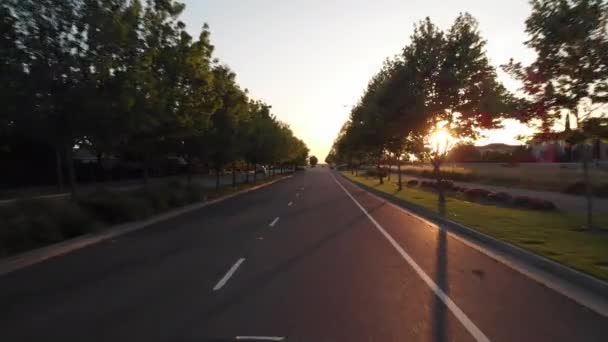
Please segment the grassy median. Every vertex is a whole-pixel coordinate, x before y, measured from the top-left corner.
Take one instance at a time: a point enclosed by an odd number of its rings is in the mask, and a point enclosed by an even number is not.
[[[605,227],[598,232],[592,233],[581,230],[584,224],[584,217],[573,214],[556,211],[546,212],[502,207],[498,207],[493,205],[470,202],[460,198],[448,197],[446,208],[446,217],[453,221],[510,243],[605,280],[608,280],[608,229],[608,217],[596,215],[595,221],[598,226]],[[437,213],[438,209],[437,194],[433,192],[417,188],[404,188],[399,192],[394,182],[386,182],[381,186],[376,179],[353,175],[348,172],[342,172],[345,176],[354,181],[368,186]]]
[[[189,184],[176,180],[159,184],[151,185],[128,191],[110,191],[101,189],[72,199],[24,199],[9,205],[0,206],[0,258],[63,241],[75,237],[100,230],[118,224],[145,219],[151,216],[188,205],[201,202],[251,187],[254,184],[238,184],[237,187],[227,186],[222,187],[219,192],[204,188],[196,183]],[[275,176],[259,181],[256,185],[266,183],[282,176]]]

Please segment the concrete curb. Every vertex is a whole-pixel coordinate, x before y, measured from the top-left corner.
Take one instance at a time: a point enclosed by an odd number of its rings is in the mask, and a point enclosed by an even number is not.
[[[427,209],[417,205],[395,197],[383,192],[352,180],[340,173],[342,177],[351,183],[376,195],[381,198],[410,211],[414,214],[423,217],[457,235],[463,236],[482,244],[487,247],[510,255],[524,262],[540,269],[556,277],[571,283],[602,297],[608,298],[608,282],[599,279],[579,271],[523,249],[507,242],[502,241],[447,219]]]
[[[244,194],[266,187],[283,180],[294,177],[290,175],[272,181],[249,188],[224,196],[208,201],[194,204],[160,214],[142,221],[131,222],[111,227],[103,232],[86,234],[82,236],[13,256],[0,261],[0,276],[13,272],[18,270],[44,261],[62,255],[126,234],[143,229],[149,226],[208,206],[213,205]]]

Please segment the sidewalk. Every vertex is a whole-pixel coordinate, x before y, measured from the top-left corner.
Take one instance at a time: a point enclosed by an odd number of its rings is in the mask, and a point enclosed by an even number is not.
[[[542,191],[519,188],[507,187],[468,182],[460,182],[454,181],[454,185],[471,188],[480,188],[495,192],[506,192],[516,196],[523,196],[536,197],[551,201],[561,210],[577,213],[585,213],[586,209],[586,202],[585,197],[565,194],[556,192]],[[608,212],[608,199],[594,197],[593,202],[593,209],[595,213],[606,215]],[[430,181],[434,181],[434,179],[418,177],[402,174],[403,184],[409,180]],[[391,173],[391,182],[397,182],[397,173]]]

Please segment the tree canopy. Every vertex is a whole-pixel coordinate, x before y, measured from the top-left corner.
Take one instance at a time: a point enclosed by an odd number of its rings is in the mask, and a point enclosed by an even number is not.
[[[308,150],[303,141],[295,137],[292,130],[271,114],[269,105],[249,98],[248,91],[237,84],[236,73],[214,57],[209,28],[206,24],[198,37],[190,37],[180,17],[186,5],[173,0],[83,0],[8,0],[0,3],[0,90],[3,94],[0,105],[0,147],[9,152],[18,141],[35,141],[48,145],[56,152],[58,181],[62,183],[63,166],[67,169],[71,185],[76,189],[72,155],[75,146],[85,146],[98,156],[129,156],[143,163],[146,171],[151,160],[165,156],[179,156],[191,163],[203,163],[220,172],[226,165],[236,162],[278,164],[282,163],[305,164]]]
[[[427,138],[442,129],[448,135],[463,139],[476,139],[480,128],[498,128],[500,118],[508,116],[517,102],[496,79],[496,71],[490,64],[485,52],[485,42],[479,32],[477,21],[468,13],[458,15],[449,31],[441,31],[428,17],[417,24],[408,44],[398,56],[386,60],[380,71],[372,78],[359,102],[351,112],[349,120],[342,129],[335,142],[330,154],[332,161],[352,164],[364,160],[379,165],[389,155],[398,162],[411,155],[432,161],[437,172],[449,149],[436,149]],[[378,173],[382,183],[383,173]]]

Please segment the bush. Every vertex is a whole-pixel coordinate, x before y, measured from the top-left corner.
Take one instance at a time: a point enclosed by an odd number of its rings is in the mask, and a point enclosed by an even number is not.
[[[570,184],[564,188],[563,192],[568,194],[579,195],[586,195],[586,188],[585,183],[581,181],[578,181]],[[604,183],[596,186],[593,186],[592,191],[593,195],[599,197],[604,198],[608,198],[608,183]]]
[[[468,198],[473,200],[486,199],[491,192],[487,190],[478,188],[472,188],[465,191],[464,192],[465,196]]]
[[[487,199],[493,201],[498,202],[504,204],[508,204],[513,200],[513,196],[508,193],[504,192],[493,192],[489,194],[488,193]]]
[[[199,184],[184,185],[180,183],[170,183],[166,185],[151,186],[127,192],[98,191],[79,198],[75,201],[51,200],[30,200],[20,201],[11,205],[0,207],[0,257],[58,242],[90,232],[101,222],[108,224],[116,224],[145,218],[153,214],[177,207],[201,201],[205,198],[204,188]]]
[[[407,180],[406,186],[409,187],[415,187],[419,185],[419,181],[417,180],[409,180],[408,182]]]
[[[183,198],[186,204],[190,204],[202,201],[205,199],[205,192],[204,188],[200,185],[196,184],[190,184],[183,189]]]
[[[170,208],[169,200],[172,194],[175,190],[172,191],[168,186],[157,186],[155,187],[145,187],[134,191],[132,194],[133,197],[139,200],[144,201],[155,211],[165,211]],[[180,190],[177,187],[176,190]]]
[[[472,173],[455,172],[445,171],[440,171],[440,175],[442,179],[450,180],[455,181],[460,181],[469,182],[477,180],[479,178]],[[434,171],[430,170],[423,170],[421,171],[407,171],[407,173],[413,173],[418,175],[424,178],[429,178],[433,179],[436,178]]]
[[[448,180],[441,180],[440,183],[442,187],[442,189],[446,190],[450,190],[454,189],[454,183],[452,181]]]
[[[429,181],[421,181],[420,186],[426,188],[435,188],[435,182]]]
[[[513,202],[515,206],[528,209],[541,210],[555,210],[556,208],[555,204],[551,201],[525,196],[516,196]]]
[[[2,208],[0,219],[3,223],[0,227],[0,255],[5,255],[17,253],[26,250],[57,242],[90,232],[96,225],[92,217],[74,203],[69,201],[29,200],[25,200]]]
[[[369,177],[379,178],[380,177],[387,177],[388,174],[386,170],[382,169],[378,170],[379,169],[370,169],[365,171],[365,175]]]
[[[127,193],[118,193],[103,191],[100,191],[79,199],[78,203],[92,214],[104,222],[110,224],[115,224],[142,219],[149,216],[153,213],[153,208],[149,201],[135,195]]]

